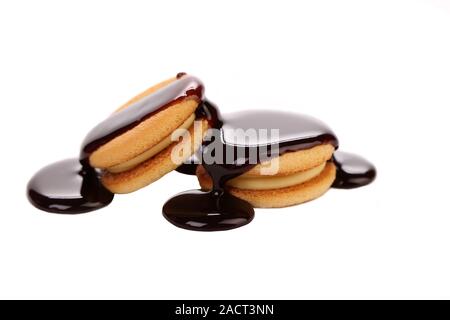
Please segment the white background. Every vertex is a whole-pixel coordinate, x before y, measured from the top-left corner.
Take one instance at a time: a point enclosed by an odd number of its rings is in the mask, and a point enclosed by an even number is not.
[[[450,82],[450,4],[445,1],[376,1],[225,1],[141,1],[2,1],[0,5],[0,98],[1,116],[0,297],[5,298],[386,298],[450,298],[450,214],[448,181]],[[181,70],[199,76],[205,83],[208,97],[220,105],[222,112],[253,108],[278,108],[310,114],[327,122],[338,133],[342,149],[362,154],[377,165],[379,177],[372,186],[351,191],[332,190],[316,201],[286,209],[258,210],[254,222],[243,228],[223,233],[196,233],[175,228],[161,217],[161,208],[166,199],[183,190],[197,188],[196,179],[173,172],[152,185],[131,195],[121,195],[105,210],[78,216],[53,215],[39,211],[29,204],[24,194],[27,181],[38,169],[51,162],[76,155],[86,132],[131,96]]]

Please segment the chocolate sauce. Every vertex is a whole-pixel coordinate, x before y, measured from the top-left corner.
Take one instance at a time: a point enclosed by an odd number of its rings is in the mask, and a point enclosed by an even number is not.
[[[376,171],[375,166],[365,159],[360,156],[354,154],[338,151],[334,153],[333,160],[337,169],[336,174],[336,178],[332,186],[333,188],[342,189],[351,189],[361,187],[369,184],[375,180],[376,176]]]
[[[197,78],[181,73],[177,75],[177,80],[169,84],[156,92],[141,99],[124,109],[111,115],[89,132],[82,145],[79,159],[72,159],[58,162],[41,169],[30,181],[27,187],[27,195],[30,202],[39,209],[55,213],[83,213],[101,208],[109,204],[113,199],[114,195],[103,187],[99,178],[99,172],[89,165],[89,156],[100,147],[126,131],[131,129],[146,119],[183,99],[191,98],[200,101],[203,97],[203,85]]]
[[[330,144],[337,148],[338,140],[332,130],[319,120],[307,116],[285,112],[265,111],[249,111],[230,114],[221,117],[211,103],[203,105],[202,110],[207,114],[213,115],[210,120],[220,129],[218,136],[206,138],[202,147],[203,153],[203,166],[211,178],[213,185],[211,191],[199,190],[193,190],[182,193],[168,200],[163,208],[163,213],[168,221],[179,227],[191,230],[204,231],[217,231],[237,228],[249,223],[254,218],[254,210],[250,204],[229,194],[226,188],[227,181],[243,174],[259,163],[289,152],[308,149],[323,144]],[[216,155],[223,154],[222,161],[207,162],[207,153]],[[241,130],[241,134],[235,134],[237,130]],[[268,133],[265,137],[262,130]]]
[[[199,156],[198,158],[197,154],[195,154],[192,156],[178,167],[176,170],[178,172],[187,175],[196,175],[196,171],[198,166]],[[200,150],[197,152],[201,152],[201,148]]]
[[[163,214],[168,221],[178,227],[190,230],[201,231],[222,231],[237,228],[245,225],[251,222],[254,217],[254,209],[249,203],[234,196],[226,192],[218,193],[215,191],[191,190],[179,194],[168,200],[163,207]]]
[[[107,206],[113,199],[114,195],[103,187],[98,177],[98,172],[90,168],[86,170],[81,164],[77,158],[57,162],[48,166],[43,168],[35,174],[29,182],[27,187],[28,191],[28,199],[33,205],[42,210],[55,213],[73,214],[89,212]]]
[[[219,110],[215,104],[205,98],[199,105],[196,111],[196,118],[202,118],[207,120],[210,128],[220,129],[222,125],[222,118]],[[199,150],[186,161],[175,170],[180,173],[188,175],[195,175],[196,173],[197,165],[201,157],[203,146]]]
[[[176,169],[175,170],[180,173],[187,175],[196,175],[197,166],[198,166],[197,164],[188,162],[182,164]]]

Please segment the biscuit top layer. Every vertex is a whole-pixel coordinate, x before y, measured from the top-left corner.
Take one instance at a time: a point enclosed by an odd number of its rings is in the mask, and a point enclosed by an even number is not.
[[[120,164],[135,157],[156,145],[163,139],[169,135],[193,114],[203,97],[203,85],[197,78],[185,75],[179,78],[168,79],[143,92],[129,101],[91,131],[84,140],[80,158],[84,161],[88,159],[91,166],[102,169]]]

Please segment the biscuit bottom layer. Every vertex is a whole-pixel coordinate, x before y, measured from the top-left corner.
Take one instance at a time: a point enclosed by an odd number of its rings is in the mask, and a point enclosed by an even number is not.
[[[127,171],[135,167],[141,163],[151,158],[169,146],[173,142],[170,135],[148,150],[142,153],[136,157],[123,163],[107,168],[106,170],[112,173],[118,173],[122,172]],[[194,123],[195,119],[195,114],[192,114],[189,118],[185,120],[183,124],[175,130],[182,129],[187,130]]]
[[[265,190],[285,188],[288,187],[304,183],[320,175],[326,166],[326,161],[324,163],[311,169],[298,172],[290,175],[282,176],[268,176],[246,177],[238,177],[228,181],[227,185],[236,188],[240,189],[253,190]]]

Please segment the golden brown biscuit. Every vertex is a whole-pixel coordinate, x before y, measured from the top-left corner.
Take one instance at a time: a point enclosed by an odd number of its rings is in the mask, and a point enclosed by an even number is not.
[[[174,142],[168,147],[163,150],[153,157],[143,162],[139,165],[130,170],[118,173],[112,173],[105,170],[102,176],[102,183],[107,189],[114,193],[129,193],[146,186],[152,183],[171,171],[177,168],[180,165],[173,162],[171,156],[173,150],[176,146],[181,150],[189,150],[184,154],[180,154],[180,159],[183,161],[187,159],[201,146],[202,140],[208,128],[208,124],[206,120],[202,120],[200,129],[201,133],[194,133],[194,125],[189,130],[189,136],[195,138],[191,140],[184,137],[178,142]]]
[[[277,158],[271,160],[271,162],[278,161],[278,172],[269,175],[261,169],[270,167],[271,163],[265,162],[257,165],[242,175],[227,182],[227,190],[232,194],[251,203],[255,207],[269,208],[276,207],[284,207],[302,203],[313,199],[321,195],[329,189],[335,179],[336,171],[334,164],[328,162],[331,158],[335,149],[331,144],[324,144],[309,149],[286,153]],[[203,189],[210,189],[212,185],[212,181],[203,167],[199,166],[197,169],[197,176],[200,184]]]
[[[89,159],[91,166],[102,169],[106,169],[130,160],[138,156],[159,143],[161,141],[182,125],[195,111],[199,103],[194,97],[189,97],[161,111],[143,121],[138,125],[103,145],[91,154]],[[152,93],[176,80],[172,78],[156,85],[145,91],[132,99],[123,106],[119,108],[116,112],[120,111]]]
[[[232,187],[228,187],[227,189],[231,194],[248,202],[257,208],[277,208],[290,206],[306,202],[314,199],[325,193],[331,186],[335,179],[336,173],[336,168],[334,164],[330,162],[325,165],[325,166],[322,172],[317,176],[303,183],[289,187],[283,188],[264,190],[254,190],[240,189]],[[211,179],[203,167],[199,166],[197,170],[197,176],[202,189],[210,190],[212,184]]]
[[[192,134],[194,130],[195,113],[200,101],[197,96],[189,96],[183,99],[163,108],[134,127],[101,146],[90,155],[89,162],[92,167],[103,170],[102,181],[106,188],[115,193],[128,193],[148,185],[179,166],[179,163],[173,163],[171,159],[171,153],[174,148],[184,146],[186,152],[181,157],[185,159],[192,155],[201,144],[201,140],[207,128],[207,122],[202,120],[198,136],[191,136],[198,139],[191,146],[187,145],[191,139],[183,139],[179,142],[171,142],[171,134],[178,129],[188,130]],[[115,111],[119,112],[177,80],[177,78],[171,78],[153,86],[135,97]]]

